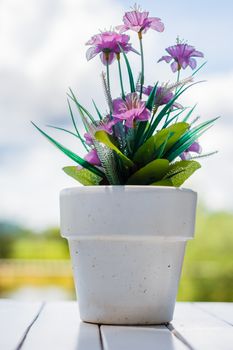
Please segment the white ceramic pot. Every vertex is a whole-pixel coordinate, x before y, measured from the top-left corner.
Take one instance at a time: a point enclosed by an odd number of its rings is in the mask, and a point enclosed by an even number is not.
[[[186,242],[193,238],[197,195],[191,190],[168,187],[136,186],[91,186],[66,189],[62,191],[60,197],[61,219],[61,230],[62,236],[68,239],[81,318],[83,321],[106,324],[159,324],[168,322],[172,320],[177,290],[181,272]]]

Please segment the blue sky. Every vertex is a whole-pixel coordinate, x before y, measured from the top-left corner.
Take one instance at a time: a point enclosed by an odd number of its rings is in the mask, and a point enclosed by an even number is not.
[[[130,1],[96,0],[1,0],[0,7],[1,53],[0,58],[0,155],[1,159],[0,176],[0,220],[13,220],[36,228],[59,224],[58,194],[62,188],[77,185],[63,173],[61,168],[72,163],[43,139],[30,125],[30,119],[42,126],[48,124],[69,125],[66,101],[66,91],[70,85],[85,105],[90,108],[92,97],[104,111],[106,107],[99,77],[102,67],[98,57],[87,63],[85,57],[85,42],[100,29],[110,28],[110,26],[120,24],[124,11],[129,9],[134,3]],[[177,35],[205,53],[205,59],[209,62],[199,75],[199,79],[207,79],[206,83],[195,88],[180,102],[189,105],[199,102],[196,112],[206,119],[221,115],[220,121],[201,140],[204,151],[219,150],[219,154],[202,162],[203,168],[185,185],[198,191],[200,200],[209,208],[215,210],[233,210],[233,198],[231,190],[233,173],[233,146],[231,142],[233,127],[233,101],[232,97],[233,85],[233,46],[231,45],[233,2],[224,0],[220,2],[206,1],[174,1],[169,3],[161,1],[141,1],[142,8],[150,11],[151,16],[160,17],[165,25],[165,33],[148,32],[144,39],[146,58],[146,83],[169,81],[175,79],[166,63],[155,64],[164,53],[164,48],[174,43]],[[79,145],[75,144],[73,139],[51,131],[51,134],[75,151],[81,152]],[[133,64],[135,73],[139,70],[139,63],[136,57],[129,53],[129,58]],[[113,81],[112,86],[117,95],[119,87],[118,82]],[[137,47],[138,43],[133,32],[132,37],[133,46]],[[114,65],[110,74],[114,77],[116,67]],[[189,75],[191,71],[184,71],[183,76]]]

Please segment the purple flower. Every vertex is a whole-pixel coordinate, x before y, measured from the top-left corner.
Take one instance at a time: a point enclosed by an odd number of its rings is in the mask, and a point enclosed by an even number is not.
[[[165,104],[169,103],[174,96],[174,95],[170,90],[165,87],[159,85],[156,92],[154,104],[157,106],[165,105]],[[147,87],[143,87],[143,90],[142,90],[145,95],[149,96],[152,90],[153,90],[153,86],[149,85]],[[173,107],[179,108],[183,108],[182,107],[179,103],[175,102],[174,101]]]
[[[117,26],[116,29],[118,29],[120,33],[122,33],[128,30],[132,30],[137,32],[140,33],[146,33],[147,30],[151,28],[159,32],[163,32],[164,30],[164,25],[161,21],[160,18],[152,17],[148,17],[150,12],[146,12],[135,9],[134,11],[126,12],[123,18],[123,20],[124,24],[122,25]]]
[[[191,159],[191,155],[190,152],[195,152],[193,153],[201,154],[202,150],[202,148],[198,142],[194,142],[189,148],[180,155],[180,158],[183,160],[189,160]]]
[[[101,165],[101,163],[97,153],[96,149],[92,149],[84,158],[86,161],[93,165],[97,165],[97,166]]]
[[[119,45],[121,46],[125,53],[132,51],[138,53],[131,45],[129,42],[130,38],[128,35],[122,34],[117,33],[113,31],[107,31],[109,32],[104,32],[93,36],[86,44],[92,46],[87,50],[86,55],[88,61],[93,58],[100,53],[100,57],[103,64],[111,64],[115,60],[116,56],[120,54],[121,51]]]
[[[158,62],[165,61],[166,63],[170,63],[173,59],[174,60],[172,64],[171,63],[171,68],[173,72],[179,71],[181,68],[185,69],[189,65],[192,69],[196,69],[197,64],[196,60],[192,57],[204,57],[203,53],[199,51],[195,50],[195,48],[194,47],[187,44],[178,43],[177,45],[171,46],[167,48],[166,49],[169,55],[163,56],[160,58]]]
[[[113,132],[112,127],[117,123],[113,120],[110,120],[110,118],[108,115],[104,120],[100,121],[98,125],[96,126],[95,124],[95,129],[96,131],[103,130],[107,132],[108,134],[112,134]],[[93,145],[93,139],[90,133],[85,133],[84,135],[85,141],[87,145]]]
[[[118,98],[114,100],[113,101],[113,118],[114,118],[116,122],[123,121],[125,121],[125,126],[131,128],[134,126],[134,121],[138,120],[140,121],[144,121],[148,120],[150,116],[150,112],[146,107],[146,103],[140,100],[140,99],[137,93],[131,93],[127,95],[126,96],[124,101],[122,98]]]

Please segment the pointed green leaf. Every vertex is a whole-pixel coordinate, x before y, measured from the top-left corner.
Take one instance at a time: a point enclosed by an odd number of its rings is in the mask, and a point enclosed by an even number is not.
[[[165,159],[156,159],[148,164],[144,167],[140,169],[136,172],[128,179],[127,184],[128,185],[147,185],[155,181],[162,179],[165,174],[166,173],[169,166],[169,161]]]
[[[95,136],[96,140],[106,145],[107,147],[116,152],[116,153],[121,159],[123,163],[126,168],[130,168],[134,166],[134,163],[121,152],[115,144],[113,139],[109,134],[102,130],[98,131],[97,131],[94,136]]]
[[[126,64],[129,80],[131,92],[132,93],[136,91],[135,87],[134,80],[130,64],[128,59],[122,47],[119,45],[121,52],[122,53]]]
[[[161,145],[167,140],[166,146],[164,148],[163,153],[167,152],[179,139],[185,132],[188,128],[189,124],[181,122],[180,123],[176,123],[165,129],[163,129],[159,131],[145,142],[137,151],[134,156],[133,159],[134,162],[140,165],[144,165],[155,159],[156,155],[156,153]],[[169,134],[172,134],[169,139],[168,136]]]
[[[197,162],[193,160],[189,160],[191,161],[179,161],[175,163],[170,165],[166,173],[161,181],[152,183],[152,185],[159,186],[163,185],[164,186],[169,186],[180,187],[194,172],[200,168],[201,168],[201,165]]]
[[[66,174],[70,176],[82,184],[82,185],[89,186],[99,185],[102,179],[103,178],[99,176],[86,169],[82,168],[80,169],[79,170],[77,166],[66,166],[68,167],[64,167],[63,170]]]
[[[89,170],[95,174],[101,176],[101,177],[104,176],[103,172],[89,163],[62,145],[51,137],[38,127],[35,123],[31,122],[38,131],[44,136],[54,145],[66,155],[80,165]]]
[[[146,104],[146,108],[150,110],[151,111],[152,111],[154,104],[156,93],[157,91],[158,81],[153,88],[149,96]]]
[[[94,100],[92,100],[93,102],[93,104],[95,108],[97,113],[100,120],[104,119],[103,118]]]

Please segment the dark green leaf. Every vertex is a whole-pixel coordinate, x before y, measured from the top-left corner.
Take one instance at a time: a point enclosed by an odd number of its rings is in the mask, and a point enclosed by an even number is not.
[[[134,155],[133,160],[136,163],[140,165],[144,165],[155,159],[156,155],[156,153],[161,145],[167,140],[166,144],[164,148],[163,152],[167,152],[179,139],[185,132],[188,128],[189,124],[180,122],[182,123],[178,123],[174,124],[167,128],[159,131],[145,142],[137,151]],[[169,134],[172,134],[169,139],[167,139]]]
[[[144,167],[140,169],[136,172],[128,179],[127,184],[128,185],[147,185],[155,181],[162,179],[165,174],[166,173],[169,166],[169,161],[165,159],[156,159],[148,164]]]
[[[126,64],[129,80],[131,93],[132,93],[136,91],[135,87],[134,80],[130,64],[128,59],[122,47],[119,45],[121,52],[122,53]]]
[[[158,81],[153,88],[149,96],[146,104],[146,108],[150,110],[151,111],[152,111],[154,104],[156,93],[157,91]]]
[[[103,176],[104,176],[103,172],[101,171],[97,168],[92,165],[88,162],[81,158],[77,155],[71,151],[66,148],[62,145],[56,141],[42,130],[34,123],[32,121],[32,123],[37,130],[44,136],[54,145],[66,155],[80,165],[89,170],[95,174],[102,177]]]

